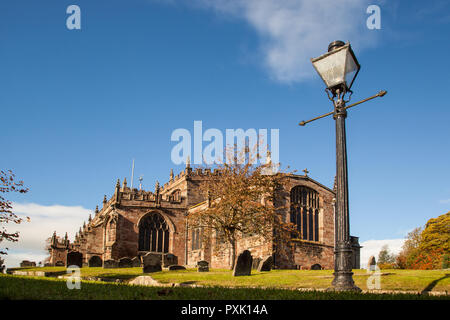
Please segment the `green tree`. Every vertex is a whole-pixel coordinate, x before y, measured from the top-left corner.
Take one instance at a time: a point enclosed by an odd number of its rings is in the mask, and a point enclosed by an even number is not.
[[[396,263],[398,268],[405,269],[412,268],[412,266],[419,254],[419,246],[421,242],[422,227],[418,227],[413,230],[407,234],[406,239],[402,247],[402,251],[398,255],[396,259]]]
[[[401,268],[422,269],[434,269],[443,267],[447,265],[448,256],[450,253],[450,212],[428,220],[424,229],[420,228],[415,229],[407,235],[406,240],[399,255],[396,260],[397,265]]]
[[[430,219],[426,224],[425,228],[421,235],[421,239],[419,247],[419,250],[423,252],[430,252],[438,250],[443,250],[444,254],[450,254],[450,212],[448,212],[435,218]]]
[[[381,249],[378,256],[378,265],[391,264],[393,264],[395,261],[395,255],[390,253],[388,245],[384,245]]]

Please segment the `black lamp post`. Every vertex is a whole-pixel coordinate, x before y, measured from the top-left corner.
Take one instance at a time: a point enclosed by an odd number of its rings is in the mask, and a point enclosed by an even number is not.
[[[299,122],[302,126],[310,122],[327,116],[333,114],[336,124],[336,182],[337,186],[336,199],[335,222],[335,249],[334,253],[335,263],[335,267],[334,278],[331,289],[341,291],[345,290],[358,291],[362,291],[354,283],[352,276],[353,257],[349,228],[349,212],[348,179],[346,137],[345,120],[347,116],[347,109],[361,103],[374,98],[385,95],[387,91],[381,91],[376,95],[347,107],[344,99],[347,93],[352,93],[351,88],[354,81],[360,69],[360,66],[353,52],[349,43],[346,44],[341,41],[335,41],[330,44],[328,48],[328,52],[317,58],[311,59],[312,64],[327,86],[326,91],[334,106],[334,111],[307,121]]]

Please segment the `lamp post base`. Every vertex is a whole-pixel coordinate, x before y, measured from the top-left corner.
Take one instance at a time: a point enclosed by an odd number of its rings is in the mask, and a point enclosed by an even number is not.
[[[362,290],[358,287],[355,284],[352,277],[353,273],[354,272],[341,271],[337,271],[333,273],[335,277],[332,283],[332,287],[328,288],[327,291],[346,291],[361,292]]]

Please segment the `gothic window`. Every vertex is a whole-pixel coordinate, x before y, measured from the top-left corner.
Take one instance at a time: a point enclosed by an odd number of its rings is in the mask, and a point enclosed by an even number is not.
[[[114,220],[113,219],[110,223],[109,221],[107,236],[108,242],[114,242],[116,237],[116,224]]]
[[[180,202],[181,200],[181,191],[179,190],[177,190],[172,193],[172,198],[174,202]]]
[[[169,239],[170,231],[168,226],[164,218],[160,214],[156,213],[151,213],[142,219],[139,226],[139,251],[163,252],[165,253],[169,251]]]
[[[304,240],[315,241],[319,241],[319,194],[312,189],[302,186],[296,186],[291,190],[290,197],[291,204],[290,211],[290,221],[297,226],[297,230],[300,234],[299,238]]]
[[[219,245],[225,243],[225,236],[223,230],[216,230],[216,245]]]
[[[202,245],[202,235],[201,228],[194,228],[196,229],[192,229],[191,246],[191,248],[192,250],[196,250],[201,249]]]
[[[167,195],[167,200],[171,202],[175,202],[177,203],[181,202],[181,190],[178,189],[174,191],[171,194]]]

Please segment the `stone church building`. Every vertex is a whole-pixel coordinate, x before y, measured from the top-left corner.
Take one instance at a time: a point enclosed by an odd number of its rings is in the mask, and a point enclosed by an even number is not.
[[[208,205],[199,190],[199,185],[219,174],[207,169],[193,169],[188,165],[181,173],[175,176],[171,170],[169,182],[160,187],[157,182],[154,192],[128,188],[125,178],[121,186],[118,179],[113,195],[109,200],[105,195],[101,209],[96,208],[94,217],[89,216],[88,221],[78,231],[73,242],[68,241],[67,234],[63,240],[54,234],[49,248],[50,258],[50,265],[66,265],[67,253],[76,251],[82,254],[83,264],[87,264],[92,257],[97,256],[103,261],[110,260],[118,260],[125,257],[131,258],[151,252],[175,255],[179,265],[194,267],[199,260],[207,260],[212,268],[229,268],[231,264],[231,250],[223,243],[218,243],[213,239],[209,241],[202,241],[202,230],[193,226],[189,226],[187,217],[192,212],[203,209]],[[301,234],[300,238],[291,239],[293,245],[287,254],[278,254],[271,241],[263,241],[257,237],[244,237],[237,242],[237,254],[247,249],[251,252],[254,259],[263,258],[273,255],[274,268],[305,269],[334,269],[334,191],[310,178],[305,170],[305,175],[284,174],[285,183],[280,191],[285,202],[284,217],[287,222],[293,222]],[[359,254],[360,248],[357,237],[351,237],[354,253],[353,258],[354,268],[360,268]],[[216,251],[214,246],[225,246],[221,251]]]

